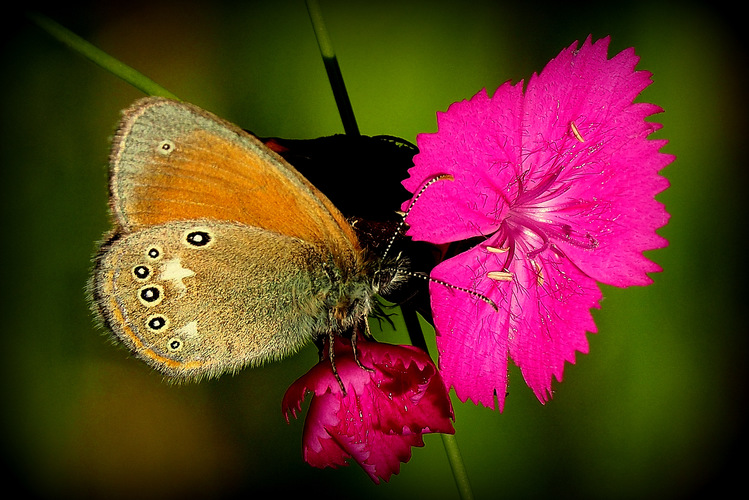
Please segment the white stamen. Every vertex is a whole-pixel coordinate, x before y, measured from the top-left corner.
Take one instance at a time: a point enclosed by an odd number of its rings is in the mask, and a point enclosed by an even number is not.
[[[487,274],[488,278],[498,281],[513,281],[513,277],[512,273],[508,272],[500,271],[492,271]]]
[[[537,276],[537,283],[538,287],[543,285],[545,281],[543,276],[541,267],[535,260],[531,260],[531,263]]]
[[[578,141],[582,143],[586,141],[585,140],[574,122],[570,122],[570,127],[573,134]]]
[[[500,248],[496,247],[489,246],[485,247],[489,252],[496,253],[505,253],[509,251],[509,247]]]

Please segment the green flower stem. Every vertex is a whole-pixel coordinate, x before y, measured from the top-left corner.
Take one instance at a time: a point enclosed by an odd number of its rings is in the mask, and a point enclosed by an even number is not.
[[[149,95],[166,97],[179,100],[177,96],[147,77],[108,54],[54,21],[42,15],[28,12],[27,16],[37,25],[59,41],[111,73]]]
[[[458,491],[462,500],[471,500],[474,498],[471,486],[458,444],[454,434],[441,434],[443,443]]]
[[[343,80],[334,50],[326,29],[324,20],[318,2],[314,0],[306,0],[307,7],[320,50],[342,120],[346,134],[358,136],[359,131],[350,101]],[[448,459],[461,499],[466,500],[473,500],[473,494],[464,463],[456,439],[454,435],[442,434],[442,438]],[[406,306],[401,308],[403,316],[412,344],[422,349],[428,353],[426,342],[418,318],[414,309]]]
[[[316,0],[306,0],[307,7],[323,61],[332,89],[337,106],[342,120],[345,133],[350,136],[359,136],[360,134],[353,110],[344,82],[337,58],[327,31],[319,4]]]
[[[474,498],[467,472],[456,438],[454,434],[441,434],[443,444],[461,500],[471,500]],[[428,353],[426,341],[416,312],[412,307],[402,306],[401,310],[406,327],[412,344],[422,349]]]

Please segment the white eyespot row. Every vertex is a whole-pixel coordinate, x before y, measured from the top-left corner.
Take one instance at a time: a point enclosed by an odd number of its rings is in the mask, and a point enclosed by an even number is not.
[[[165,297],[164,286],[149,281],[155,277],[153,267],[148,263],[132,266],[131,273],[136,282],[147,282],[136,291],[139,303],[148,308],[155,307],[161,303]],[[162,261],[159,267],[158,281],[171,281],[175,288],[182,293],[186,292],[187,286],[183,283],[183,279],[194,276],[196,272],[182,266],[180,257]],[[212,231],[206,227],[195,227],[184,232],[181,239],[182,243],[187,247],[200,249],[213,245],[214,239]],[[166,341],[166,350],[171,354],[176,353],[184,349],[186,339],[198,337],[197,321],[192,321],[175,331],[173,336]],[[158,333],[168,331],[171,326],[170,320],[165,314],[157,313],[148,316],[145,320],[145,328],[152,333]],[[144,256],[148,262],[156,262],[161,261],[165,255],[161,246],[152,243],[145,248]]]

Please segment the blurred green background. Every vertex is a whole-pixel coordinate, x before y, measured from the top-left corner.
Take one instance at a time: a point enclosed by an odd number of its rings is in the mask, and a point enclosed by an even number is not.
[[[654,83],[640,98],[665,107],[657,137],[670,139],[665,151],[679,156],[664,172],[673,186],[660,196],[673,217],[662,233],[672,245],[649,255],[666,269],[650,287],[622,290],[604,287],[603,309],[594,312],[600,333],[590,336],[590,353],[567,367],[554,399],[542,407],[515,370],[511,374],[510,396],[503,414],[455,401],[457,436],[477,498],[550,496],[672,498],[708,493],[738,482],[746,468],[743,411],[746,400],[746,329],[739,313],[745,280],[746,221],[742,195],[748,177],[739,147],[745,136],[745,53],[727,12],[696,2],[560,3],[407,1],[321,2],[362,133],[395,135],[413,141],[417,133],[436,131],[435,112],[486,87],[491,92],[506,80],[526,78],[575,40],[612,35],[610,56],[632,45],[642,59],[638,67],[654,72]],[[94,327],[83,291],[95,243],[108,228],[106,174],[108,143],[121,110],[143,94],[60,45],[19,15],[5,14],[2,51],[2,208],[4,241],[17,234],[16,246],[3,245],[2,356],[2,468],[5,488],[45,497],[220,497],[250,493],[333,498],[451,498],[457,494],[439,437],[431,435],[390,483],[375,486],[356,465],[336,471],[312,469],[301,460],[302,420],[287,425],[279,409],[285,389],[317,360],[313,347],[286,361],[198,385],[170,386]],[[182,97],[261,135],[307,138],[340,133],[342,129],[303,0],[258,2],[100,2],[42,11]],[[384,332],[379,339],[403,343],[402,333]],[[378,202],[359,182],[350,185]]]

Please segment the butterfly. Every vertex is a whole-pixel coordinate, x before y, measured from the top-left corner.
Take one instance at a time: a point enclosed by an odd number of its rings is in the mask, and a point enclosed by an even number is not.
[[[114,228],[105,237],[96,256],[90,286],[95,308],[106,326],[138,357],[170,378],[191,379],[211,377],[287,357],[311,341],[319,342],[349,333],[356,328],[366,328],[366,319],[375,307],[375,293],[399,287],[406,279],[407,259],[377,257],[361,245],[353,228],[329,199],[281,157],[248,132],[192,104],[150,96],[126,109],[113,141],[110,159],[110,208]]]

